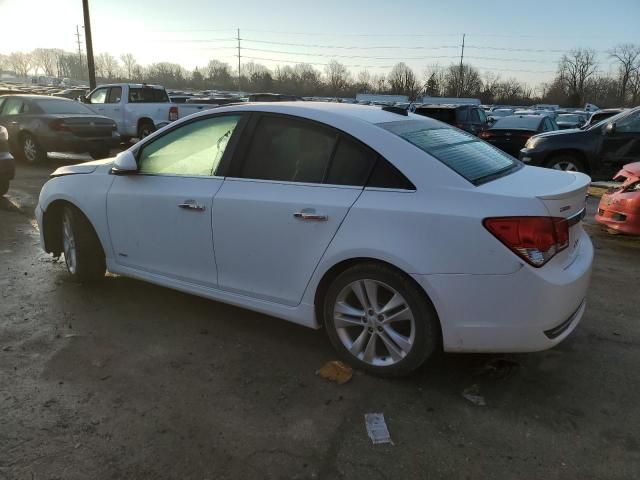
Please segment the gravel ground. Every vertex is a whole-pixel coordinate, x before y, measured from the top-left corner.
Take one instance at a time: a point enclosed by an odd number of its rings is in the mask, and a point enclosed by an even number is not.
[[[7,197],[0,200],[0,479],[200,479],[250,478],[375,479],[391,478],[458,479],[631,479],[640,477],[640,333],[638,299],[640,279],[640,240],[604,234],[592,221],[596,200],[592,198],[586,227],[593,239],[597,254],[585,318],[575,332],[557,348],[545,352],[507,356],[443,354],[407,380],[384,380],[357,373],[350,382],[339,386],[315,376],[316,369],[335,357],[324,334],[255,313],[118,276],[107,276],[99,286],[80,286],[69,282],[63,263],[54,261],[39,249],[33,210],[40,187],[53,167],[21,167]],[[394,445],[372,445],[365,431],[364,414],[383,411]],[[485,399],[486,406],[478,406],[461,395],[469,387]]]

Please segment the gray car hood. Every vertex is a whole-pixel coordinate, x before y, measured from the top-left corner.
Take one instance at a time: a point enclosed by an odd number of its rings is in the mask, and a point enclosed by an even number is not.
[[[99,167],[103,165],[113,164],[115,158],[109,158],[105,159],[91,161],[73,165],[64,166],[57,169],[50,175],[53,177],[58,176],[78,174],[88,174],[92,173]]]

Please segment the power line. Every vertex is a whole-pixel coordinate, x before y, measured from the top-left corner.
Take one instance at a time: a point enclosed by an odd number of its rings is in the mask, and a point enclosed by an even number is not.
[[[376,49],[402,49],[413,50],[436,49],[457,49],[458,45],[421,46],[361,46],[331,45],[314,44],[302,43],[293,43],[250,39],[244,38],[246,39],[242,39],[248,42],[266,44],[288,46],[292,46],[312,48],[322,48],[345,49],[359,49],[363,50]]]
[[[441,59],[446,59],[457,58],[454,56],[415,56],[411,57],[403,56],[383,57],[362,55],[346,55],[334,54],[312,53],[297,52],[277,50],[247,48],[243,50],[290,55],[335,58],[343,58],[354,59],[358,58],[363,59],[388,60],[399,60],[403,59],[408,60]]]

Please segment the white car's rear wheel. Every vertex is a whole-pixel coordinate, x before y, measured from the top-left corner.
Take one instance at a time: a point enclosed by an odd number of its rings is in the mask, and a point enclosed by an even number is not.
[[[82,282],[96,281],[104,277],[106,269],[104,252],[97,236],[91,224],[80,211],[73,207],[67,205],[62,212],[61,231],[62,248],[68,272],[75,280]]]
[[[425,295],[414,282],[403,274],[387,266],[372,263],[352,267],[337,277],[327,291],[323,308],[325,325],[330,339],[343,360],[357,367],[375,374],[394,376],[406,374],[418,368],[440,345],[440,330],[435,311]]]

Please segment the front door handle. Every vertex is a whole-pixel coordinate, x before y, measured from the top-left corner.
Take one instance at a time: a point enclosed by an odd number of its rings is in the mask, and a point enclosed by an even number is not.
[[[203,211],[205,210],[205,206],[197,203],[193,200],[186,200],[182,203],[178,204],[178,207],[182,209],[187,209],[199,211]]]
[[[327,221],[329,216],[325,215],[318,214],[311,212],[299,211],[301,212],[296,212],[292,215],[298,219],[312,221]]]

